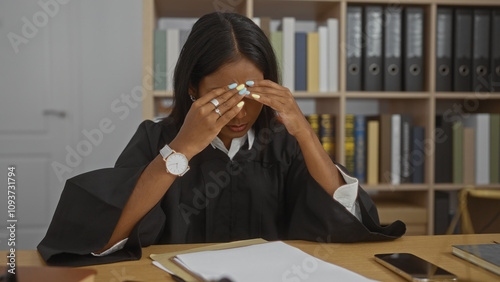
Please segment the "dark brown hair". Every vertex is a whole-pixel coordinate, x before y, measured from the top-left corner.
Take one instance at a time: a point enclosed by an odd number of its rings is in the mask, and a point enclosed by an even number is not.
[[[239,59],[243,56],[251,61],[262,71],[264,78],[279,83],[279,76],[276,58],[272,47],[268,39],[261,29],[251,19],[236,13],[227,13],[215,12],[203,16],[195,23],[185,44],[182,49],[175,69],[173,81],[174,103],[172,113],[161,122],[174,124],[179,131],[192,104],[188,91],[190,86],[197,89],[201,80],[206,76],[214,72],[226,63],[233,62]],[[263,128],[269,128],[271,120],[275,117],[275,112],[265,104],[254,126],[256,132]]]

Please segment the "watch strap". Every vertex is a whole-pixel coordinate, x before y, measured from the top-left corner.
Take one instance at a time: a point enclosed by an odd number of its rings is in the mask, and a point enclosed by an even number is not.
[[[180,174],[179,176],[183,176],[185,174],[190,170],[190,166],[188,165],[185,171]]]
[[[174,152],[173,149],[172,149],[167,145],[165,145],[160,151],[161,156],[162,154],[163,159],[165,159],[171,154]]]

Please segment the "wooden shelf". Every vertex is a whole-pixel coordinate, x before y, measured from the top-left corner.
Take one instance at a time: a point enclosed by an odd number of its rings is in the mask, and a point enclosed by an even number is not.
[[[384,184],[371,185],[365,184],[360,184],[363,188],[364,190],[369,191],[388,191],[392,192],[397,191],[426,191],[429,189],[429,185],[425,184],[398,184],[400,185]]]
[[[171,91],[160,91],[157,90],[153,91],[154,98],[155,97],[161,97],[172,98],[173,96],[173,92]]]
[[[353,99],[361,99],[359,98],[366,99],[427,99],[430,97],[430,93],[426,92],[379,92],[359,91],[350,91],[345,94],[346,98]]]
[[[500,184],[483,184],[479,185],[475,184],[462,184],[442,183],[437,183],[433,185],[434,190],[447,191],[457,191],[465,188],[484,189],[500,189]]]
[[[309,92],[301,91],[297,91],[293,93],[293,96],[297,98],[338,98],[342,95],[338,92]]]
[[[473,99],[484,100],[488,99],[489,100],[500,100],[500,93],[496,92],[482,92],[478,93],[470,92],[437,92],[433,95],[439,99],[453,99],[468,100]]]
[[[207,13],[219,10],[238,12],[250,18],[257,17],[268,17],[277,20],[287,16],[302,20],[315,21],[321,24],[327,19],[333,17],[339,20],[339,46],[344,46],[346,39],[346,15],[348,5],[364,5],[419,6],[424,8],[425,51],[424,60],[424,92],[386,92],[346,91],[346,74],[345,49],[339,48],[339,92],[307,92],[299,91],[292,93],[296,99],[316,99],[316,113],[331,113],[336,115],[336,154],[338,162],[345,163],[345,124],[346,106],[361,100],[376,100],[381,113],[411,113],[415,125],[425,127],[425,137],[432,142],[436,130],[434,117],[456,106],[467,108],[467,103],[474,99],[474,111],[481,112],[500,113],[500,93],[448,92],[435,92],[435,46],[437,7],[442,6],[469,6],[500,7],[499,0],[416,0],[409,2],[396,2],[388,0],[318,0],[314,1],[302,0],[243,0],[233,1],[217,0],[213,1],[197,0],[176,1],[172,0],[143,0],[143,76],[144,86],[143,119],[152,119],[154,111],[153,99],[158,98],[172,98],[172,91],[152,91],[153,33],[157,19],[161,17],[180,17],[197,18]],[[424,184],[408,184],[394,185],[386,184],[370,185],[362,184],[363,188],[373,194],[377,200],[389,198],[397,200],[409,200],[414,204],[426,209],[427,215],[423,228],[417,227],[427,234],[434,234],[434,191],[457,191],[469,185],[444,183],[434,183],[434,151],[425,155]],[[500,183],[489,185],[476,185],[482,189],[500,189]]]

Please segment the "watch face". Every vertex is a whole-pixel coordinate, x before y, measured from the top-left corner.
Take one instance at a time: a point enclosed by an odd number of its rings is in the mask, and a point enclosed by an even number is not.
[[[166,167],[168,172],[174,175],[180,175],[184,172],[185,172],[188,166],[188,162],[186,157],[182,154],[178,153],[174,153],[169,156],[166,161]]]

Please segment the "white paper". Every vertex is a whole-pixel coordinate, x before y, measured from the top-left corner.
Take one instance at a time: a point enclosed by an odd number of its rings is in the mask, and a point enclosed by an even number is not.
[[[152,264],[165,271],[169,273],[170,274],[174,274],[173,272],[168,269],[160,263],[157,261],[153,261]]]
[[[175,259],[187,268],[201,276],[207,280],[218,280],[225,277],[230,279],[234,282],[253,282],[258,281],[265,282],[267,281],[272,282],[281,281],[285,282],[300,281],[312,281],[316,282],[327,281],[373,281],[351,271],[316,258],[296,248],[279,241],[223,250],[207,251],[177,255]]]

